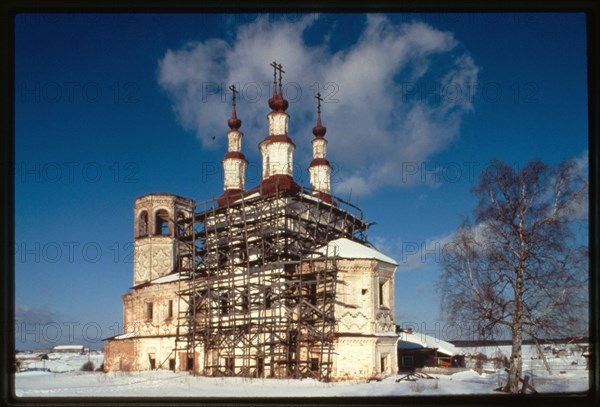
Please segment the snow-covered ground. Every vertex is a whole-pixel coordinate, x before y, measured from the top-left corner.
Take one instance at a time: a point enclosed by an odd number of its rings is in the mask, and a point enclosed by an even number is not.
[[[42,361],[25,361],[26,353],[18,355],[29,370],[15,374],[15,394],[21,397],[84,397],[88,396],[101,397],[246,397],[324,397],[401,396],[461,394],[497,394],[494,390],[505,377],[502,369],[480,374],[472,370],[463,371],[451,375],[433,374],[434,379],[420,379],[416,381],[404,381],[396,383],[396,379],[403,375],[396,375],[379,382],[349,382],[323,383],[313,380],[291,380],[195,377],[183,372],[158,371],[148,372],[84,372],[79,369],[88,359],[88,355],[70,354],[51,354],[50,360],[46,360],[45,368],[52,371],[42,371]],[[551,375],[543,371],[534,371],[534,385],[539,392],[582,392],[588,390],[588,373],[583,366],[567,370],[556,369]],[[91,359],[97,368],[102,362],[102,355],[91,354]],[[568,365],[574,368],[580,365]]]
[[[25,353],[18,353],[15,357],[20,361],[22,373],[34,371],[42,371],[46,370],[52,373],[62,373],[80,370],[85,362],[91,361],[96,368],[100,367],[104,358],[104,354],[99,352],[92,351],[91,355],[86,354],[72,353],[47,353],[48,360],[32,360],[40,357],[39,354]]]
[[[584,344],[569,344],[567,345],[540,345],[541,349],[552,372],[560,375],[561,371],[568,372],[586,370],[586,360],[582,349],[588,345]],[[523,366],[524,374],[533,374],[534,376],[541,372],[547,372],[544,361],[540,356],[537,348],[533,345],[524,345],[522,348]],[[509,357],[511,352],[511,346],[488,346],[486,347],[467,348],[463,347],[458,349],[461,354],[470,355],[474,355],[482,353],[491,359],[498,358]],[[483,364],[483,369],[495,369],[494,362],[488,361]]]

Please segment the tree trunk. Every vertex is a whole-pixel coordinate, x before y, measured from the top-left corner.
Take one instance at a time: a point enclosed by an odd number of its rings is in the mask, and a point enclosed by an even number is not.
[[[508,381],[504,390],[511,393],[516,394],[519,392],[519,380],[521,376],[522,368],[522,330],[518,328],[513,330],[512,339],[512,346],[509,371],[508,374]]]
[[[527,256],[526,252],[525,223],[525,214],[522,206],[519,215],[519,223],[517,240],[519,244],[519,252],[518,263],[515,272],[514,299],[514,314],[512,324],[512,345],[510,365],[507,384],[505,390],[516,395],[519,391],[519,387],[522,370],[522,354],[523,314],[523,278]],[[521,185],[521,189],[522,195],[525,187]]]
[[[524,257],[522,253],[524,252],[524,241],[522,231],[520,237],[521,254],[518,267],[516,271],[516,280],[514,294],[514,301],[515,307],[512,328],[512,345],[510,365],[507,384],[505,390],[516,395],[519,391],[519,381],[522,371],[522,339],[523,329],[522,320],[523,316],[522,307],[523,296],[522,298],[523,287]],[[521,217],[520,230],[523,231],[523,222]]]
[[[533,339],[537,349],[539,357],[541,358],[543,362],[545,367],[549,374],[553,374],[550,366],[540,345],[536,337],[533,337]]]

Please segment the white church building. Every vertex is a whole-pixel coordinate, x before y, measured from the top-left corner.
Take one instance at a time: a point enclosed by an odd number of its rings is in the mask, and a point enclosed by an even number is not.
[[[269,104],[267,135],[258,146],[262,156],[262,179],[258,185],[246,189],[245,174],[248,163],[242,149],[241,121],[237,116],[234,86],[232,114],[228,122],[228,148],[223,161],[224,191],[216,200],[199,203],[192,199],[165,193],[153,193],[136,198],[134,205],[134,252],[133,287],[122,296],[124,312],[124,333],[108,339],[105,349],[104,371],[137,371],[159,369],[190,371],[198,375],[221,376],[293,378],[311,377],[326,381],[335,380],[380,378],[397,373],[397,340],[394,313],[395,260],[376,250],[366,239],[368,224],[359,208],[331,194],[330,180],[332,169],[327,157],[326,129],[321,123],[320,98],[317,94],[317,119],[312,138],[313,158],[309,168],[310,188],[302,188],[294,181],[292,170],[296,145],[288,133],[288,103],[282,95],[282,66],[274,63],[274,92]],[[305,136],[297,135],[296,142]]]

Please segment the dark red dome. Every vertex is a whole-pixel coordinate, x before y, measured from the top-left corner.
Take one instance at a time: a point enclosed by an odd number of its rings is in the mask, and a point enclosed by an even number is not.
[[[283,98],[280,94],[276,93],[273,97],[269,99],[268,103],[270,108],[275,112],[285,112],[287,109],[289,105],[288,101]]]
[[[233,130],[239,130],[239,129],[241,126],[242,122],[237,117],[233,117],[228,120],[228,126]]]
[[[318,123],[312,130],[313,134],[317,137],[324,137],[325,133],[326,135],[327,128]]]
[[[318,114],[317,124],[313,129],[312,131],[315,136],[318,137],[324,137],[325,133],[326,135],[327,128],[323,126],[322,125],[321,121],[320,112]]]
[[[235,107],[233,107],[232,116],[227,122],[230,129],[235,130],[239,130],[242,124],[241,120],[238,119],[236,113]]]

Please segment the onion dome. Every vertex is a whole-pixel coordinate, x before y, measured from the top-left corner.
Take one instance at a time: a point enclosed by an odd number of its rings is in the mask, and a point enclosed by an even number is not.
[[[285,112],[289,105],[288,101],[283,97],[282,88],[282,74],[286,71],[283,71],[281,64],[274,62],[270,65],[274,68],[273,85],[273,97],[269,99],[268,103],[273,112]],[[277,84],[277,72],[279,72],[279,82],[278,87]],[[277,91],[277,86],[279,89],[279,91]]]
[[[324,137],[327,131],[327,128],[322,125],[321,120],[320,112],[318,112],[317,124],[312,130],[313,134],[317,137]]]
[[[288,101],[281,96],[280,94],[276,93],[275,93],[273,97],[269,99],[269,106],[272,110],[274,112],[285,112],[287,109],[289,105]]]
[[[235,103],[232,108],[232,115],[230,119],[227,121],[228,125],[231,130],[239,130],[242,124],[241,120],[237,118]]]

